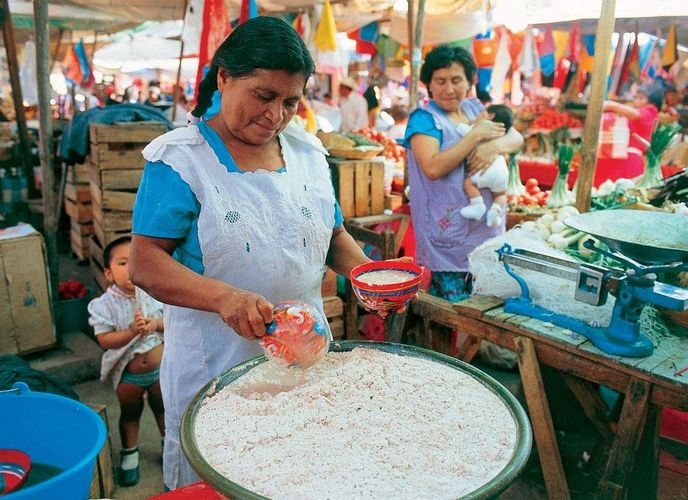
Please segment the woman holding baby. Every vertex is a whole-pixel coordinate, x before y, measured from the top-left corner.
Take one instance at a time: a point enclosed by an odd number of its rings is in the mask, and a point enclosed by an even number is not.
[[[468,195],[464,186],[466,178],[487,170],[500,155],[520,150],[523,142],[521,135],[511,127],[507,132],[505,125],[486,119],[477,120],[484,108],[478,99],[468,97],[474,78],[476,67],[471,55],[464,49],[441,45],[429,52],[421,69],[420,79],[426,85],[431,101],[428,105],[417,109],[410,115],[404,142],[409,151],[408,160],[411,211],[416,237],[416,261],[432,272],[430,294],[455,302],[470,296],[471,279],[468,269],[468,254],[484,241],[504,232],[504,217],[491,227],[487,225],[487,209],[465,210],[473,204],[492,208],[495,195],[489,187],[481,187],[479,196]]]

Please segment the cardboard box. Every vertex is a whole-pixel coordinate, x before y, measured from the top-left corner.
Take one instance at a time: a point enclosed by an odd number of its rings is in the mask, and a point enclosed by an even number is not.
[[[52,347],[56,344],[56,334],[54,320],[52,316],[49,277],[45,244],[42,235],[27,223],[0,230],[0,353],[24,354]]]

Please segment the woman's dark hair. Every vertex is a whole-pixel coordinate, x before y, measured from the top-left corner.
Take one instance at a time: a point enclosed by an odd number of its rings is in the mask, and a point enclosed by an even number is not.
[[[217,75],[220,68],[226,70],[232,78],[248,77],[258,69],[275,70],[282,70],[292,74],[303,73],[305,82],[313,73],[316,67],[304,42],[290,24],[280,18],[265,16],[259,16],[239,25],[222,43],[217,49],[213,57],[210,68],[199,87],[197,105],[191,113],[199,119],[211,105],[213,95],[217,88]]]
[[[661,111],[664,98],[665,92],[664,88],[660,85],[656,83],[648,84],[642,85],[638,88],[637,92],[647,96],[648,102],[656,107],[658,111]]]
[[[103,252],[103,262],[106,269],[110,269],[112,251],[117,247],[124,244],[131,242],[131,236],[123,236],[111,242],[106,246]]]
[[[459,47],[451,47],[448,45],[439,45],[430,51],[426,56],[424,63],[421,68],[420,75],[420,80],[428,87],[436,70],[450,67],[454,63],[458,64],[463,67],[467,80],[471,86],[473,83],[476,67],[474,60],[470,53],[464,49]]]

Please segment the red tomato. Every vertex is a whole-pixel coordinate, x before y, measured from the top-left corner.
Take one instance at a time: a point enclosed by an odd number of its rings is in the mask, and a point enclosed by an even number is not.
[[[527,186],[527,190],[528,194],[535,195],[541,192],[541,188],[539,186],[535,185],[533,186]]]
[[[528,178],[525,185],[528,187],[538,186],[539,182],[536,178]]]

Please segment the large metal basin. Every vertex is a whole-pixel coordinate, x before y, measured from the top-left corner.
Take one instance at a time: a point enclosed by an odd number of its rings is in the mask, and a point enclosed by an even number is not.
[[[448,365],[471,376],[500,398],[510,411],[515,423],[517,435],[516,442],[512,457],[505,467],[490,481],[471,493],[462,497],[469,499],[493,498],[507,488],[518,476],[527,462],[532,447],[532,432],[526,412],[513,395],[502,385],[487,374],[468,364],[449,356],[425,349],[400,344],[357,341],[340,341],[330,343],[330,351],[339,352],[350,351],[357,347],[372,348],[403,356],[412,356]],[[220,493],[234,499],[261,499],[265,497],[244,488],[218,472],[204,459],[198,448],[194,433],[196,417],[202,402],[209,393],[214,393],[246,374],[251,369],[268,360],[263,355],[245,362],[225,372],[206,384],[192,400],[183,417],[181,427],[181,444],[185,455],[196,473]]]

